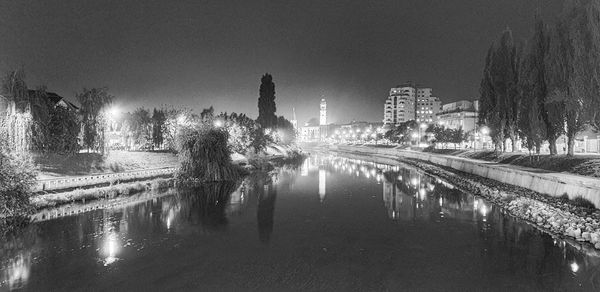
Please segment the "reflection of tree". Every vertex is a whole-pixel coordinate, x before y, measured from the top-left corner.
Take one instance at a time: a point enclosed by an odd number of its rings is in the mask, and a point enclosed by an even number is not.
[[[176,196],[180,204],[180,215],[182,219],[194,224],[200,224],[210,230],[215,230],[222,229],[228,222],[226,217],[225,210],[229,202],[230,194],[236,190],[236,183],[230,182],[219,182],[217,183],[209,183],[187,188],[180,188]]]
[[[268,243],[273,230],[274,218],[275,204],[277,193],[275,185],[274,187],[273,179],[277,180],[278,177],[267,173],[257,173],[252,176],[252,181],[253,183],[251,188],[258,200],[257,216],[259,239],[264,243]]]
[[[39,236],[39,227],[33,224],[27,227],[4,235],[0,248],[1,252],[0,263],[2,267],[0,275],[0,283],[8,284],[8,289],[17,289],[22,288],[29,278],[32,264],[32,255],[39,248],[38,244]]]

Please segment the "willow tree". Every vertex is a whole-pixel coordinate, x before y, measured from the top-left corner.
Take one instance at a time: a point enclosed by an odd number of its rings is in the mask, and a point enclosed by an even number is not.
[[[105,109],[112,103],[114,97],[107,92],[107,88],[94,88],[88,89],[84,88],[80,94],[79,92],[76,96],[81,106],[80,111],[83,134],[83,140],[82,140],[84,147],[88,149],[88,153],[90,150],[99,151],[104,154],[104,142],[106,123],[104,113]]]
[[[277,123],[277,117],[275,114],[276,110],[275,97],[275,85],[273,82],[272,76],[268,73],[267,73],[261,77],[261,83],[259,91],[258,106],[259,113],[257,121],[263,128],[274,128]]]

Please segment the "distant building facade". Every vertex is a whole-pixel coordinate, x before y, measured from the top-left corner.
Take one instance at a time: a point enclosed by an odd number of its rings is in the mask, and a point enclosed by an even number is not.
[[[419,122],[432,123],[436,122],[437,118],[436,114],[441,111],[441,101],[436,97],[432,96],[432,88],[423,88],[407,83],[390,89],[390,92],[384,106],[384,124],[388,124],[395,125],[412,120]]]
[[[465,132],[469,132],[474,130],[477,128],[477,124],[479,107],[479,100],[474,101],[463,100],[442,105],[442,111],[437,114],[438,123],[445,127],[455,129],[461,128]]]
[[[416,116],[416,121],[420,123],[433,123],[437,122],[437,115],[441,110],[441,101],[436,97],[432,95],[432,88],[417,88],[417,99],[415,112]]]

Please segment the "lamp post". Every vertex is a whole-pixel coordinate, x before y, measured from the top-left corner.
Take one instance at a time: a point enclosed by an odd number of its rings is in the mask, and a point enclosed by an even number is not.
[[[422,137],[421,132],[422,128],[424,130],[427,126],[427,124],[423,123],[422,122],[419,126],[419,135],[417,143],[417,146],[421,145],[420,144],[421,139]]]

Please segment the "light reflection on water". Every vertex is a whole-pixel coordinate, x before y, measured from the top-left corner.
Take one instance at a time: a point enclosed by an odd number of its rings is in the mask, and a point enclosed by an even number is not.
[[[312,248],[311,242],[320,243],[316,248],[320,253],[351,247],[351,243],[341,240],[339,244],[348,244],[348,247],[336,246],[322,247],[325,243],[338,240],[321,229],[331,224],[350,236],[356,232],[377,236],[373,228],[381,228],[391,236],[397,236],[398,247],[392,241],[377,241],[362,248],[377,254],[382,243],[392,251],[410,248],[402,244],[403,232],[408,232],[414,244],[436,248],[431,242],[436,235],[426,233],[454,230],[469,240],[472,247],[449,252],[463,253],[482,269],[505,274],[511,281],[534,282],[523,285],[537,289],[583,287],[587,289],[598,289],[600,257],[589,253],[587,248],[542,234],[533,227],[505,216],[500,208],[484,200],[462,192],[450,183],[425,175],[416,169],[327,155],[311,155],[298,169],[286,168],[267,174],[255,174],[237,183],[213,184],[182,190],[173,195],[155,198],[138,204],[102,210],[36,223],[2,240],[0,288],[59,289],[75,289],[99,276],[118,279],[119,275],[111,274],[109,268],[114,267],[125,270],[155,257],[182,249],[191,254],[204,251],[203,258],[214,254],[213,262],[225,261],[231,265],[238,265],[247,255],[249,263],[255,263],[251,256],[259,252],[272,253],[270,266],[283,265],[280,273],[285,273],[286,262],[297,260],[300,267],[307,261],[322,260],[318,254],[306,253],[283,260],[286,256]],[[311,266],[306,277],[313,282],[333,283],[352,282],[356,276],[347,277],[341,272],[322,279],[310,274],[315,268]],[[437,261],[426,254],[411,253],[400,261]],[[60,276],[75,271],[79,279],[69,279],[70,287],[59,281]],[[163,264],[174,267],[194,256],[184,256]],[[370,264],[366,269],[380,274],[387,267]],[[387,283],[383,290],[397,288],[389,279],[373,280]],[[370,284],[359,282],[354,289],[372,290]],[[228,245],[230,249],[227,253],[220,252],[219,246]],[[303,274],[294,267],[294,273],[304,281]],[[249,278],[244,281],[260,281],[260,277]],[[270,288],[254,282],[254,287]],[[478,288],[461,283],[459,287]],[[305,240],[297,240],[297,236],[307,236]],[[439,249],[446,249],[442,240]],[[159,274],[163,272],[163,267],[157,267]],[[387,218],[381,222],[379,214]],[[448,263],[450,267],[459,263]]]

